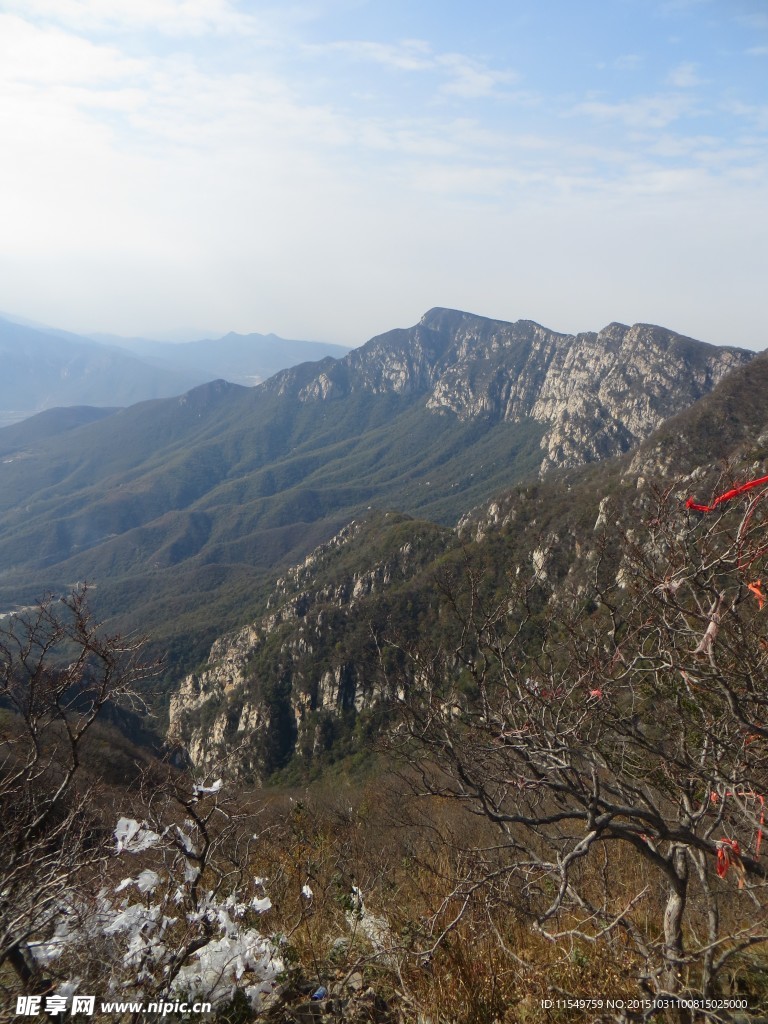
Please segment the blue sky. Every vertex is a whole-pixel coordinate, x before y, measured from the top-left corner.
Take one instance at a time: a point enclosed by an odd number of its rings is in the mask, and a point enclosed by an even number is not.
[[[71,330],[153,335],[184,326],[212,332],[257,331],[357,344],[390,327],[411,325],[432,305],[452,306],[503,319],[529,318],[564,331],[599,329],[611,320],[656,322],[707,341],[768,347],[763,297],[768,233],[768,3],[763,0],[413,0],[287,0],[279,4],[229,0],[0,0],[0,309]]]

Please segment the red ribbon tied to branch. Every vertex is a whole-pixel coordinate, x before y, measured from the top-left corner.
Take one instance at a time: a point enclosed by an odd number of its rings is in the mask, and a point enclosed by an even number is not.
[[[718,496],[711,505],[697,504],[691,496],[686,501],[686,508],[692,510],[704,513],[709,513],[715,511],[717,506],[728,501],[741,494],[761,485],[768,483],[768,475],[749,481]]]
[[[755,846],[755,856],[759,857],[765,826],[765,797],[751,788],[741,787],[734,790],[726,790],[721,797],[717,792],[712,791],[709,798],[712,805],[717,805],[721,800],[730,797],[750,797],[760,803],[760,813]],[[738,840],[724,839],[718,842],[717,867],[718,876],[724,877],[732,862],[737,868],[741,863],[741,851]],[[738,859],[738,863],[732,858],[731,853]]]
[[[745,883],[745,868],[741,858],[741,850],[738,841],[733,839],[724,838],[718,841],[716,872],[720,878],[725,878],[730,867],[734,867],[737,873],[739,889],[743,888]]]
[[[748,481],[737,487],[731,489],[716,497],[711,505],[697,504],[691,496],[686,500],[685,507],[690,510],[706,513],[714,512],[719,505],[729,501],[741,494],[768,483],[768,475]],[[762,581],[758,580],[754,583],[747,583],[747,587],[758,602],[760,611],[763,607],[767,599],[761,589]],[[742,536],[753,515],[755,504],[763,497],[762,493],[754,501],[739,531],[739,543],[741,551]],[[768,549],[764,546],[745,563],[741,557],[741,552],[739,558],[739,570],[745,569]],[[706,635],[702,643],[705,643]]]

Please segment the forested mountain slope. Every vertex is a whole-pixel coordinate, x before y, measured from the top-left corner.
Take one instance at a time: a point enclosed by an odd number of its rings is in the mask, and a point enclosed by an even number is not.
[[[642,546],[646,520],[657,495],[671,490],[670,503],[682,511],[688,495],[706,503],[716,487],[768,473],[768,413],[763,398],[768,387],[768,355],[762,355],[724,380],[712,393],[658,429],[632,453],[599,463],[548,475],[546,479],[512,488],[464,516],[455,531],[393,513],[371,514],[353,522],[276,581],[260,614],[250,625],[215,642],[204,670],[186,676],[171,701],[170,742],[182,745],[196,765],[227,765],[230,771],[258,780],[287,767],[293,779],[351,753],[365,751],[385,720],[389,682],[380,651],[388,642],[406,645],[428,636],[433,649],[458,642],[450,627],[450,588],[462,589],[471,570],[480,579],[488,607],[503,605],[508,580],[520,571],[533,573],[587,599],[598,553],[608,576],[620,577],[625,530]]]
[[[143,403],[60,436],[19,438],[0,466],[0,611],[85,578],[95,581],[97,610],[127,626],[151,626],[159,636],[176,636],[240,622],[270,568],[297,560],[349,520],[375,507],[396,510],[447,524],[504,487],[554,467],[579,464],[628,450],[669,416],[689,406],[735,368],[751,361],[753,352],[707,346],[658,327],[611,325],[599,334],[560,335],[525,320],[512,324],[439,308],[428,312],[415,327],[383,334],[341,359],[302,364],[250,389],[217,381],[176,398]]]

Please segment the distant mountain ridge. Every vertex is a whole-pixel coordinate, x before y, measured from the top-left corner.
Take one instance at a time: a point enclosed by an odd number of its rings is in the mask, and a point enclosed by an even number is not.
[[[282,339],[273,334],[227,335],[220,339],[176,344],[102,336],[97,340],[63,331],[24,323],[0,316],[0,356],[4,368],[0,380],[0,427],[18,422],[47,409],[72,406],[123,407],[150,399],[176,396],[208,381],[222,378],[251,387],[279,370],[308,359],[343,356],[349,350],[342,346]]]
[[[197,374],[177,370],[152,367],[126,352],[65,332],[52,332],[30,327],[0,317],[0,358],[4,367],[0,379],[0,422],[4,425],[21,420],[46,409],[64,406],[125,406],[147,398],[165,397],[181,393],[202,382]]]
[[[285,339],[273,333],[266,334],[230,332],[220,337],[180,343],[173,343],[144,339],[127,339],[114,336],[94,336],[161,366],[181,371],[193,371],[205,380],[223,379],[246,386],[254,386],[283,369],[307,361],[315,361],[326,357],[341,358],[350,350],[347,346],[311,341]]]
[[[667,417],[692,405],[737,367],[747,365],[756,354],[733,348],[719,349],[657,327],[612,325],[597,334],[563,335],[527,321],[509,323],[437,308],[412,328],[390,331],[337,360],[330,358],[281,371],[254,389],[215,381],[177,398],[142,403],[58,436],[19,439],[0,465],[0,610],[84,578],[98,582],[99,613],[117,615],[121,624],[150,626],[164,636],[241,623],[273,568],[296,561],[360,513],[380,507],[453,525],[467,510],[516,483],[550,469],[601,459],[630,449]]]

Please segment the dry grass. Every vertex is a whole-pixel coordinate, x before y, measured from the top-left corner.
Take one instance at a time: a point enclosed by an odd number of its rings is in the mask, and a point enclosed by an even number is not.
[[[257,918],[260,931],[279,937],[296,995],[322,983],[332,992],[371,987],[401,1021],[427,1024],[558,1024],[572,1021],[615,1020],[615,1015],[544,1006],[542,1000],[572,997],[627,999],[644,995],[639,984],[643,963],[625,933],[620,930],[591,942],[567,934],[554,943],[535,929],[535,914],[549,896],[548,880],[499,870],[509,866],[509,853],[490,850],[499,838],[489,824],[451,800],[411,798],[399,779],[382,774],[362,786],[329,781],[308,791],[288,793],[240,792],[231,798],[231,808],[256,815],[258,839],[251,847],[250,876],[263,876],[274,908]],[[580,863],[581,889],[596,896],[608,890],[615,914],[639,892],[644,892],[632,915],[649,942],[660,942],[665,892],[646,861],[616,846]],[[735,958],[724,980],[723,994],[745,995],[753,1011],[768,1005],[768,953],[758,946]],[[714,881],[729,896],[722,909],[724,925],[735,932],[754,910],[748,892],[739,892],[734,877]],[[692,881],[694,911],[686,941],[692,945],[704,931],[700,892]],[[14,978],[0,975],[0,992],[9,1006]],[[499,871],[492,884],[473,886],[482,869]],[[555,923],[563,934],[577,922],[562,915]],[[364,914],[352,894],[356,888],[363,894]],[[694,972],[685,980],[695,992]],[[301,892],[306,885],[313,891],[310,899]]]
[[[320,789],[300,797],[271,797],[264,810],[265,840],[259,852],[258,871],[268,875],[274,909],[263,923],[286,936],[289,956],[303,974],[332,989],[356,971],[397,1009],[403,1021],[479,1024],[550,1024],[561,1021],[601,1019],[597,1009],[575,1017],[572,1009],[543,1006],[543,1000],[559,997],[630,999],[646,995],[638,985],[643,963],[621,930],[592,942],[569,936],[553,943],[534,928],[533,912],[537,894],[526,891],[514,875],[467,895],[467,886],[456,888],[456,878],[470,879],[473,865],[467,851],[494,841],[488,825],[449,801],[409,802],[398,789],[380,779],[361,792]],[[615,849],[611,859],[588,861],[581,869],[596,891],[606,885],[614,891],[616,912],[641,890],[646,892],[634,915],[650,941],[659,941],[665,895],[644,861]],[[388,922],[387,941],[377,950],[350,914],[352,886],[361,888],[368,911]],[[751,1008],[763,998],[757,981],[763,969],[760,952],[751,951],[741,969],[742,986],[747,981]],[[314,891],[310,903],[300,893],[305,883]],[[577,921],[563,918],[557,923],[564,932]],[[739,917],[735,899],[730,914]]]

